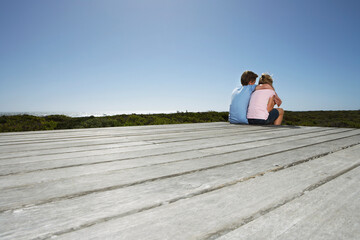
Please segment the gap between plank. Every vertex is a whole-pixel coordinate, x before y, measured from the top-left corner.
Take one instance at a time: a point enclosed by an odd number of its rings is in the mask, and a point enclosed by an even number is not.
[[[84,166],[88,166],[106,163],[117,162],[142,158],[158,156],[174,154],[192,151],[206,150],[211,149],[243,144],[247,142],[238,142],[229,144],[219,145],[211,147],[200,148],[167,153],[155,154],[143,156],[126,158],[95,162],[88,163],[84,163],[68,165],[56,167],[45,168],[33,170],[23,171],[14,172],[6,174],[0,174],[0,177],[13,175],[33,172],[53,170],[67,168]],[[169,162],[159,163],[144,165],[136,167],[124,168],[126,169],[130,169],[142,167],[147,166],[152,166],[184,161],[188,160],[201,158],[211,156],[215,156],[225,154],[253,149],[258,147],[251,147],[249,148],[216,154],[210,153],[210,154],[199,157],[183,159]],[[303,135],[320,132],[326,132],[331,130],[318,130],[320,131],[304,132],[306,133],[295,134],[287,136],[282,136],[270,138],[255,140],[251,142],[258,142],[271,140],[280,138],[284,138]],[[319,135],[315,137],[320,137],[335,134],[347,132],[352,130],[347,130],[339,132],[331,133],[327,133]],[[97,155],[92,155],[95,156]],[[2,165],[5,166],[7,165]]]
[[[215,127],[205,128],[195,129],[197,128],[192,129],[188,129],[180,131],[176,130],[168,131],[166,132],[164,131],[156,133],[150,132],[152,133],[138,134],[133,133],[123,134],[116,134],[112,135],[106,134],[98,135],[94,136],[94,135],[73,136],[53,138],[40,138],[32,140],[28,139],[10,141],[6,141],[0,142],[0,146],[15,145],[20,143],[16,143],[18,142],[24,142],[20,144],[42,143],[44,139],[47,142],[68,141],[66,140],[70,141],[74,139],[83,139],[85,138],[90,139],[102,137],[105,138],[119,137],[138,136],[156,135],[174,133],[198,132],[220,128],[223,130],[224,126],[217,126]],[[225,127],[229,128],[231,127],[226,126]]]
[[[333,141],[347,138],[355,136],[360,135],[360,134],[355,134],[355,135],[329,140],[322,142],[313,144],[309,144],[304,146],[299,147],[295,147],[291,149],[284,150],[262,155],[255,157],[236,161],[223,164],[215,165],[210,167],[202,168],[184,172],[166,175],[164,176],[152,178],[144,180],[136,181],[131,183],[123,184],[102,188],[80,192],[63,196],[50,198],[48,199],[29,204],[25,204],[10,208],[0,210],[0,213],[8,211],[12,211],[20,208],[39,205],[58,201],[66,199],[70,199],[94,193],[109,191],[136,185],[159,180],[193,173],[221,167],[236,164],[241,162],[250,161],[259,158],[277,154],[303,148]],[[303,162],[309,161],[347,148],[360,144],[360,142],[358,142],[347,146],[341,147],[335,150],[308,158],[303,160],[297,161],[294,166]],[[273,171],[277,169],[281,170],[281,169],[292,166],[284,166],[275,168],[270,170]],[[246,179],[247,180],[254,177],[253,176]],[[260,175],[264,174],[259,173]],[[225,187],[221,186],[220,188]],[[23,187],[28,185],[24,185]]]
[[[189,139],[181,140],[168,141],[167,143],[176,142],[184,142],[188,141],[205,139],[214,138],[224,137],[235,136],[239,134],[240,133],[246,133],[251,132],[249,133],[268,132],[273,130],[268,130],[258,129],[260,130],[239,131],[238,131],[231,135],[225,135],[219,136],[219,135],[211,137],[202,137]],[[159,138],[144,140],[132,140],[124,142],[117,142],[120,143],[129,143],[142,141],[145,142],[150,142],[145,144],[139,145],[137,146],[153,145],[152,141],[161,140],[174,139],[174,137],[170,137],[168,138]],[[50,147],[48,148],[32,149],[21,151],[22,152],[29,152],[43,150],[65,149],[69,147]],[[116,142],[112,142],[114,143],[107,143],[89,144],[85,144],[85,143],[82,145],[74,146],[71,148],[96,146],[107,145],[116,144]],[[58,153],[47,153],[49,154],[29,155],[30,156],[36,156],[49,155],[60,154]],[[86,151],[88,150],[77,150],[79,151],[65,152],[61,152],[64,153],[69,153]],[[4,152],[0,152],[3,153],[16,153],[20,151],[12,150],[14,151]],[[5,158],[6,157],[2,157],[0,160]],[[118,148],[124,148],[122,147],[115,147]],[[13,158],[19,158],[17,157],[10,157]],[[279,130],[280,132],[285,130]],[[157,133],[153,135],[157,136]],[[93,149],[96,150],[101,150],[99,149]],[[27,156],[21,156],[24,157],[29,157]],[[321,131],[323,130],[319,130],[317,131]],[[123,147],[127,147],[129,146],[125,146]]]
[[[288,203],[301,197],[302,196],[307,192],[309,192],[316,189],[321,186],[354,169],[360,166],[360,162],[350,167],[324,179],[323,179],[316,183],[309,186],[299,193],[293,195],[283,201],[268,208],[260,211],[256,212],[239,223],[235,225],[233,223],[230,227],[222,229],[216,232],[212,233],[211,233],[204,237],[204,239],[209,240],[217,239],[218,238],[249,223],[266,214]]]
[[[342,147],[334,151],[318,155],[279,167],[260,172],[251,176],[243,178],[224,184],[207,189],[196,192],[192,194],[181,197],[178,197],[166,202],[163,202],[143,207],[143,208],[133,210],[119,214],[99,219],[95,221],[86,223],[74,228],[66,229],[54,233],[50,233],[45,236],[35,239],[47,239],[52,237],[61,235],[86,228],[97,224],[116,219],[124,217],[156,208],[165,205],[177,202],[177,201],[208,193],[217,190],[234,185],[238,183],[246,181],[253,178],[260,177],[270,172],[277,172],[282,170],[286,168],[293,167],[302,163],[308,162],[330,154],[336,152],[352,147],[359,144],[359,143],[343,147]],[[248,217],[238,224],[221,230],[210,234],[205,237],[207,239],[215,239],[232,231],[244,225],[269,212],[274,210],[279,207],[300,197],[306,193],[306,192],[311,191],[332,180],[360,166],[360,162],[352,166],[333,175],[327,177],[321,180],[316,183],[311,185],[306,188],[301,192],[290,197],[284,201],[264,210],[255,213]]]

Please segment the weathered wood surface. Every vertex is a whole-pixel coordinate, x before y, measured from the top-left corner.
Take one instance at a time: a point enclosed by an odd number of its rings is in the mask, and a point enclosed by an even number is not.
[[[233,125],[226,123],[192,124],[131,127],[12,133],[0,133],[0,239],[128,239],[360,239],[360,129],[349,129],[310,127],[272,127]]]

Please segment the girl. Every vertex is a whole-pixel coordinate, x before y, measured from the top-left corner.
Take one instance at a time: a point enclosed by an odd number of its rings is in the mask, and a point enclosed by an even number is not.
[[[272,124],[277,125],[281,125],[282,119],[283,119],[284,111],[282,108],[273,108],[276,103],[279,107],[282,103],[274,90],[273,85],[273,80],[270,75],[266,74],[262,74],[259,80],[259,84],[267,84],[271,86],[271,89],[265,89],[257,90],[252,93],[249,104],[247,116],[249,124],[265,125]]]

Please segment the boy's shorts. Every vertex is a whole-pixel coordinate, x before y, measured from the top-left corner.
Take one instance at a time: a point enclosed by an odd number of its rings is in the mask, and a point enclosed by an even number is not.
[[[267,119],[266,120],[262,119],[248,119],[249,124],[258,125],[266,125],[273,124],[275,120],[279,117],[279,111],[276,109],[272,109],[269,113],[269,115]]]

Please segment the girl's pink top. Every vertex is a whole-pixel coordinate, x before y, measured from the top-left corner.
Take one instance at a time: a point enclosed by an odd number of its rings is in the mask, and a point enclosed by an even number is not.
[[[275,91],[271,89],[264,89],[262,90],[256,90],[256,91],[252,93],[249,104],[248,109],[247,118],[250,119],[261,119],[265,120],[267,119],[269,114],[267,110],[267,105],[270,98],[274,95],[275,95]]]

